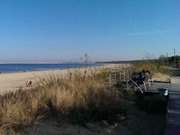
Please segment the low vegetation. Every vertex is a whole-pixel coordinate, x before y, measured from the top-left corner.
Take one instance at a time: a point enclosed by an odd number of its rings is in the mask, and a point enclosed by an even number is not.
[[[114,123],[118,122],[118,119],[126,119],[129,109],[130,111],[130,117],[132,114],[136,115],[132,110],[135,106],[131,102],[133,99],[135,102],[135,93],[132,91],[124,91],[123,87],[120,87],[120,85],[109,86],[108,79],[109,71],[105,69],[101,70],[85,71],[76,71],[65,76],[50,75],[45,78],[40,78],[40,79],[35,86],[27,90],[21,89],[17,91],[8,93],[0,97],[0,135],[24,135],[25,131],[35,127],[40,123],[49,120],[53,118],[54,119],[61,123],[69,123],[85,127],[87,123],[104,121],[108,123]],[[154,73],[159,73],[157,65],[144,63],[142,64],[135,64],[135,70],[139,71],[143,69],[152,71]],[[146,104],[155,104],[151,100],[147,99],[142,106],[148,106],[145,108],[146,110],[152,107]],[[129,127],[136,131],[138,127],[136,126],[132,127],[131,124],[137,121],[136,116],[133,116],[134,121],[131,123],[131,119],[129,119],[130,123]],[[163,120],[159,122],[165,123],[164,116],[161,116]],[[132,107],[128,108],[125,108],[126,105]],[[139,112],[139,110],[135,109],[135,112]],[[151,121],[156,121],[156,118]],[[146,114],[145,117],[150,116]],[[164,130],[162,127],[160,131]],[[146,121],[143,117],[142,119]],[[148,121],[145,125],[147,125]]]
[[[155,74],[155,73],[170,74],[170,72],[166,66],[159,63],[155,61],[156,62],[150,61],[145,61],[143,62],[142,62],[134,64],[134,68],[138,71],[147,70],[151,71],[151,73]]]
[[[121,96],[120,92],[115,89],[109,87],[105,81],[106,74],[103,72],[96,73],[92,73],[88,76],[86,72],[82,73],[79,72],[74,74],[70,73],[68,77],[62,78],[59,76],[49,76],[48,78],[42,79],[38,82],[38,86],[29,90],[21,90],[14,92],[9,93],[0,97],[0,133],[5,135],[6,134],[13,134],[27,127],[29,127],[39,121],[52,116],[62,121],[69,121],[73,123],[82,124],[82,125],[89,121],[105,120],[112,120],[113,116],[122,112],[121,103]]]

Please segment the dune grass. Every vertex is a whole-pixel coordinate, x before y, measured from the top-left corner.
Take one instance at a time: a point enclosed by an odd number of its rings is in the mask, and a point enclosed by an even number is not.
[[[148,60],[140,63],[138,63],[134,64],[134,69],[137,71],[147,70],[151,72],[153,74],[159,73],[164,74],[170,75],[171,74],[169,69],[163,65],[161,65],[161,64],[157,62],[149,61]]]
[[[94,72],[89,75],[85,72],[82,73],[78,72],[70,73],[66,78],[62,78],[59,76],[49,76],[46,78],[40,79],[36,87],[29,90],[25,90],[21,89],[17,91],[6,94],[0,97],[0,134],[13,134],[21,130],[31,126],[38,122],[40,120],[46,119],[53,116],[61,120],[66,120],[71,122],[80,124],[84,124],[89,121],[95,121],[107,119],[112,119],[113,115],[121,113],[121,101],[120,92],[113,88],[110,88],[105,81],[106,75],[104,72]]]

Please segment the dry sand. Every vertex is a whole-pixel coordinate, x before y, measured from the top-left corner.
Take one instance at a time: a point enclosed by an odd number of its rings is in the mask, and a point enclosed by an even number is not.
[[[41,77],[41,76],[46,74],[51,71],[46,72],[48,71],[38,71],[36,72],[26,72],[10,73],[4,73],[0,74],[0,94],[2,94],[6,92],[21,88],[22,87],[26,87],[26,83],[28,80],[32,80],[34,83],[37,79],[37,78]]]
[[[51,75],[57,75],[66,76],[68,73],[77,71],[84,72],[84,70],[90,71],[97,70],[101,68],[105,68],[126,67],[130,65],[124,64],[107,64],[109,65],[104,65],[96,67],[86,68],[80,68],[57,70],[39,71],[26,72],[10,73],[1,73],[0,76],[0,93],[1,95],[10,91],[12,91],[16,90],[20,88],[26,88],[26,82],[30,80],[33,82],[33,86],[35,85],[37,81],[41,78],[45,78]]]
[[[152,80],[155,81],[169,82],[170,82],[171,79],[169,75],[164,74],[160,73],[156,73],[152,76]]]
[[[35,86],[39,79],[42,78],[46,78],[52,75],[58,75],[64,77],[65,77],[71,72],[84,72],[85,70],[89,72],[93,72],[98,70],[100,69],[107,68],[111,69],[116,68],[126,68],[130,66],[129,64],[107,64],[102,66],[87,68],[76,68],[57,70],[39,71],[26,72],[8,73],[1,73],[0,76],[0,95],[1,95],[10,91],[14,91],[20,89],[18,88],[23,88],[28,89],[26,86],[27,81],[31,80],[33,83],[32,87],[33,86]],[[160,81],[169,81],[170,77],[167,75],[162,74],[158,73],[154,75],[153,76],[153,80]]]
[[[45,78],[52,75],[59,75],[64,76],[68,73],[76,70],[78,69],[65,69],[63,70],[57,70],[41,71],[24,72],[12,73],[4,73],[0,74],[0,94],[2,94],[7,93],[7,92],[16,90],[20,88],[27,88],[26,83],[31,80],[32,81],[32,85],[33,87],[40,78]]]
[[[27,81],[31,80],[33,83],[32,87],[33,86],[35,86],[37,81],[41,78],[46,78],[49,76],[54,75],[58,75],[64,77],[65,77],[71,72],[84,72],[85,70],[91,72],[96,71],[100,69],[107,68],[111,69],[116,68],[125,68],[131,66],[128,64],[107,64],[102,66],[87,68],[76,68],[57,70],[39,71],[26,72],[8,73],[1,73],[0,76],[0,95],[1,95],[10,91],[14,91],[19,89],[20,88],[25,88],[29,89],[26,86]],[[167,81],[171,78],[169,76],[162,74],[158,73],[158,74],[153,75],[153,80],[160,81]]]

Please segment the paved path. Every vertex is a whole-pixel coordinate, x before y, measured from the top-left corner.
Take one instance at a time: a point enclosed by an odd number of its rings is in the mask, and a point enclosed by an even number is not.
[[[177,78],[172,78],[172,86],[170,88],[170,97],[168,109],[168,119],[167,119],[168,121],[167,126],[166,135],[180,135],[180,77],[175,77]]]

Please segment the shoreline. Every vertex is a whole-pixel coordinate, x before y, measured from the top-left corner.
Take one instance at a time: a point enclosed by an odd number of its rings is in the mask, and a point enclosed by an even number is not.
[[[80,64],[77,63],[73,64],[0,64],[0,74],[9,73],[17,73],[26,72],[43,71],[60,70],[75,68],[82,68],[93,67],[97,67],[102,65],[104,64],[90,64],[84,65],[86,64]],[[8,65],[7,67],[5,66]]]

